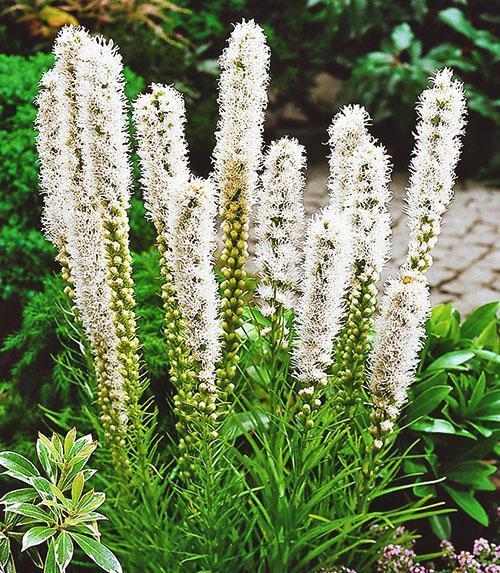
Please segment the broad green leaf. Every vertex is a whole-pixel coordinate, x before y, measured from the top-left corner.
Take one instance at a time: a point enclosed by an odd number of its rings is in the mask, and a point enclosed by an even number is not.
[[[37,499],[38,495],[35,489],[31,488],[22,488],[7,493],[1,498],[0,503],[10,504],[11,503],[20,503],[30,501]]]
[[[4,467],[8,471],[4,472],[8,475],[26,483],[30,483],[30,478],[40,475],[38,469],[26,458],[14,452],[9,451],[0,452],[0,466]]]
[[[482,462],[473,460],[454,465],[451,469],[446,472],[447,477],[452,481],[475,488],[475,482],[482,483],[484,479],[492,474],[497,470],[494,466],[486,464]]]
[[[83,496],[80,501],[77,507],[80,513],[93,511],[99,507],[104,503],[105,499],[105,494],[101,492],[96,492],[92,489]]]
[[[472,358],[474,356],[475,352],[471,350],[460,350],[447,353],[439,357],[430,364],[427,368],[427,372],[432,372],[441,369],[455,369]]]
[[[489,350],[497,354],[499,350],[499,338],[497,321],[493,319],[489,324],[481,333],[476,339],[475,342],[476,345],[484,349]]]
[[[55,529],[41,526],[37,526],[30,529],[25,533],[22,539],[22,552],[29,548],[40,544],[44,542],[55,534]]]
[[[411,425],[411,429],[414,431],[429,433],[456,434],[457,432],[454,426],[448,421],[443,419],[431,418],[427,418],[418,420]]]
[[[470,492],[466,491],[457,490],[446,485],[442,485],[456,504],[464,511],[474,519],[484,526],[488,526],[489,522],[487,513],[481,505]]]
[[[437,537],[442,540],[450,539],[451,535],[451,522],[448,516],[444,515],[432,515],[429,519],[432,530]]]
[[[52,538],[49,543],[49,547],[47,553],[45,561],[44,569],[44,573],[60,573],[59,568],[56,561],[55,554],[55,544]]]
[[[46,500],[47,499],[55,499],[53,491],[53,484],[47,479],[40,476],[36,476],[38,477],[32,478],[31,482],[33,486],[37,491],[42,499]]]
[[[47,523],[51,523],[53,520],[51,516],[41,508],[27,503],[16,503],[14,504],[10,504],[6,507],[6,511],[41,521]]]
[[[65,439],[64,440],[64,453],[66,457],[69,457],[72,448],[75,441],[76,435],[76,428],[72,428],[66,435]]]
[[[500,364],[500,355],[496,353],[487,350],[481,349],[480,350],[476,350],[475,349],[474,354],[480,358],[487,360],[496,364]]]
[[[84,486],[84,479],[83,472],[79,472],[75,477],[72,484],[71,492],[72,500],[73,504],[77,504],[80,499]]]
[[[60,569],[64,572],[66,568],[72,560],[74,550],[74,546],[70,534],[65,531],[62,531],[55,541],[55,555],[57,563]]]
[[[428,389],[414,399],[409,405],[406,410],[406,416],[409,423],[414,420],[422,416],[430,414],[444,399],[448,395],[451,390],[451,386],[440,385]]]
[[[500,304],[497,300],[483,305],[474,310],[461,326],[461,334],[463,338],[469,339],[473,339],[481,334],[482,331],[488,326],[490,322],[495,321]]]
[[[83,551],[99,566],[108,573],[122,573],[122,568],[118,560],[112,552],[98,541],[87,536],[72,532],[69,533]]]
[[[407,23],[402,23],[394,28],[391,35],[392,40],[396,49],[398,53],[403,51],[409,48],[412,43],[414,39],[414,35],[410,27]]]

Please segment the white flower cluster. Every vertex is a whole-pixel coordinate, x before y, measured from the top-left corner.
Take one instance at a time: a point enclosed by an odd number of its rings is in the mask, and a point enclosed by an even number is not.
[[[289,309],[296,309],[297,291],[301,277],[302,244],[304,229],[304,217],[303,194],[305,182],[304,172],[306,160],[304,148],[294,139],[283,138],[271,144],[265,158],[264,164],[265,168],[262,178],[262,190],[257,211],[257,223],[255,232],[257,240],[255,253],[257,266],[261,275],[261,281],[257,288],[257,293],[262,302],[262,311],[264,315],[272,315],[276,310],[274,301]]]
[[[428,285],[424,277],[417,273],[405,276],[389,279],[381,305],[381,312],[375,323],[375,339],[373,351],[369,363],[370,375],[369,379],[370,389],[376,408],[381,410],[384,418],[394,419],[407,399],[407,391],[413,380],[424,333],[424,324],[430,310]]]
[[[210,180],[194,178],[190,183],[181,188],[175,198],[172,234],[173,277],[186,331],[186,338],[191,349],[193,358],[201,368],[198,374],[199,381],[207,386],[215,392],[215,367],[220,355],[220,341],[221,329],[219,315],[220,302],[217,283],[213,271],[213,255],[216,243],[215,219],[216,215],[216,204],[214,187]]]
[[[254,21],[250,20],[237,24],[220,59],[221,74],[219,85],[219,97],[220,117],[216,134],[216,146],[214,152],[215,174],[221,194],[221,208],[232,201],[236,193],[242,194],[246,208],[250,209],[257,180],[257,171],[261,162],[262,133],[265,109],[267,104],[267,85],[269,80],[268,73],[270,54],[263,31]],[[234,185],[234,177],[237,177],[238,185]]]
[[[432,86],[423,92],[417,107],[419,119],[416,129],[416,142],[410,167],[411,174],[406,199],[410,233],[407,267],[424,272],[432,263],[430,251],[437,241],[442,216],[453,195],[453,186],[455,178],[455,170],[460,154],[462,144],[461,139],[465,124],[466,106],[462,83],[453,79],[451,70],[446,68],[436,73],[431,80]]]
[[[302,383],[301,396],[313,395],[318,387],[327,386],[327,370],[332,362],[333,343],[341,325],[341,317],[344,309],[343,300],[352,260],[351,240],[349,222],[345,215],[336,211],[333,206],[329,206],[313,216],[308,226],[305,250],[303,292],[300,300],[296,319],[298,339],[293,355],[298,380]]]
[[[363,270],[366,275],[374,280],[378,279],[389,252],[390,216],[386,205],[390,198],[388,186],[390,175],[390,162],[384,148],[370,135],[367,128],[370,118],[363,106],[345,106],[335,117],[329,129],[331,154],[329,159],[330,171],[329,181],[330,201],[340,211],[349,211],[354,243],[354,262],[363,263]]]
[[[143,186],[146,211],[160,233],[167,228],[175,194],[189,182],[190,175],[187,144],[184,133],[185,117],[185,107],[182,95],[172,87],[159,84],[152,84],[150,92],[139,96],[134,105],[134,116],[141,169],[141,181]]]

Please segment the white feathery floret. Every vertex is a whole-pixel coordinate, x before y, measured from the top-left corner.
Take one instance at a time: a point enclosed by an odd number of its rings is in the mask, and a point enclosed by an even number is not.
[[[379,411],[385,412],[385,418],[390,419],[396,417],[407,398],[407,390],[413,382],[418,361],[418,355],[424,335],[424,324],[430,310],[429,293],[428,285],[424,277],[418,273],[409,274],[389,279],[381,305],[381,312],[375,323],[375,339],[373,351],[369,363],[369,384],[374,404]]]
[[[214,388],[215,382],[215,367],[220,355],[220,342],[221,328],[219,316],[220,303],[217,283],[213,270],[213,258],[216,241],[216,232],[215,227],[216,209],[215,190],[211,181],[193,177],[191,182],[179,189],[173,213],[172,242],[172,251],[174,274],[174,282],[186,332],[187,341],[191,349],[193,358],[200,367],[199,380]]]
[[[367,127],[371,119],[363,106],[345,106],[335,117],[329,129],[331,154],[329,158],[330,176],[328,181],[330,201],[339,211],[349,211],[354,243],[354,262],[363,264],[364,273],[377,281],[389,253],[390,215],[386,206],[391,196],[388,186],[390,177],[390,162],[385,150],[369,133]]]
[[[184,132],[185,119],[185,107],[182,95],[174,87],[153,83],[149,93],[140,95],[134,105],[134,117],[141,169],[141,181],[143,186],[146,211],[159,232],[168,228],[168,220],[172,204],[178,189],[189,183],[190,173],[188,162],[188,150]]]
[[[265,110],[267,103],[267,87],[269,79],[268,73],[270,53],[263,30],[251,19],[236,25],[220,58],[221,75],[219,82],[219,98],[220,117],[216,134],[216,144],[214,152],[215,175],[221,194],[221,207],[227,205],[233,198],[236,192],[243,194],[247,209],[251,206],[257,181],[257,174],[261,161],[262,134]],[[236,190],[233,181],[236,173],[239,183]]]
[[[60,106],[61,94],[61,78],[55,69],[51,69],[42,76],[39,87],[39,93],[36,100],[38,111],[35,122],[38,133],[37,140],[37,148],[40,161],[40,188],[43,195],[44,204],[42,222],[46,237],[60,250],[64,248],[67,242],[66,213],[68,208],[65,200],[68,190],[68,185],[70,177],[65,162],[63,131]]]
[[[309,223],[306,236],[303,287],[296,318],[298,340],[293,353],[293,358],[298,380],[302,382],[303,388],[299,393],[314,392],[316,386],[325,386],[327,381],[327,371],[332,362],[333,342],[341,326],[341,319],[344,308],[343,297],[345,293],[352,257],[351,235],[348,221],[345,215],[337,211],[333,206],[329,206],[313,216]]]
[[[411,174],[407,190],[406,207],[409,218],[410,237],[407,264],[412,269],[424,271],[433,263],[429,252],[437,241],[440,228],[441,217],[452,198],[456,167],[462,146],[461,139],[465,124],[466,105],[462,83],[453,79],[452,71],[446,68],[437,72],[431,80],[432,85],[422,93],[417,108],[419,119],[416,129],[415,137],[416,141],[410,166]]]
[[[81,144],[81,157],[83,173],[83,193],[86,201],[107,202],[119,202],[122,207],[127,207],[130,198],[131,176],[128,141],[128,122],[124,91],[123,68],[121,57],[113,43],[97,37],[86,43],[80,52],[78,64],[75,70],[75,86],[77,109],[77,122]]]
[[[275,311],[274,299],[286,309],[292,309],[296,307],[298,285],[302,276],[301,267],[302,252],[301,248],[304,229],[304,215],[303,194],[305,182],[304,170],[306,161],[304,148],[294,139],[289,139],[285,137],[271,144],[264,160],[264,172],[262,178],[262,189],[256,217],[257,223],[255,232],[257,240],[255,252],[256,263],[261,275],[261,281],[257,288],[257,293],[261,300],[262,311],[264,315],[272,315]]]

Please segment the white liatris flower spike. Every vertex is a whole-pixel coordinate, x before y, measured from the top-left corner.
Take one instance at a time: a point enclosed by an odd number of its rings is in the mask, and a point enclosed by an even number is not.
[[[369,363],[369,387],[374,406],[372,414],[375,435],[387,434],[392,427],[391,423],[396,418],[407,399],[407,391],[414,380],[418,357],[424,335],[424,324],[430,310],[429,291],[426,279],[419,272],[413,272],[389,280],[382,300],[380,317],[376,321],[374,348]]]
[[[217,396],[216,373],[216,364],[220,356],[220,341],[221,329],[219,317],[220,304],[217,281],[213,272],[213,256],[216,243],[216,232],[215,227],[216,209],[215,190],[210,180],[193,178],[190,183],[179,190],[173,215],[172,242],[173,269],[174,283],[184,323],[186,338],[197,373],[198,385],[193,399],[199,411],[209,417],[215,414]]]
[[[301,386],[299,393],[302,403],[302,414],[308,427],[314,425],[310,413],[321,404],[317,393],[327,385],[327,372],[332,363],[333,342],[341,326],[341,318],[344,307],[343,300],[346,289],[352,257],[352,244],[348,218],[330,205],[318,213],[309,222],[306,241],[303,286],[303,291],[299,304],[296,321],[297,327],[297,342],[293,352],[293,358],[296,376]]]
[[[247,248],[250,207],[252,203],[257,181],[257,171],[261,162],[262,131],[267,97],[266,89],[268,82],[269,52],[262,29],[252,21],[244,21],[236,26],[220,59],[221,71],[219,86],[220,118],[216,135],[216,144],[214,152],[215,177],[220,193],[220,211],[223,221],[222,251],[220,259],[224,280],[221,286],[224,300],[228,302],[224,309],[223,322],[223,356],[219,376],[222,385],[229,393],[234,389],[239,343],[238,334],[247,286],[245,266],[248,256]]]
[[[348,316],[336,349],[336,357],[333,373],[338,384],[338,404],[344,405],[354,399],[362,399],[359,390],[363,384],[366,358],[369,348],[368,336],[377,301],[377,290],[376,285],[389,252],[390,216],[387,206],[390,196],[389,187],[390,162],[384,148],[370,135],[367,128],[370,118],[365,109],[358,106],[347,106],[336,115],[329,130],[331,151],[329,184],[331,204],[348,215],[353,238],[353,268],[348,295]]]
[[[158,84],[152,84],[149,93],[140,95],[134,105],[134,117],[141,169],[141,180],[143,188],[146,211],[155,225],[158,235],[167,228],[172,203],[178,190],[189,182],[190,174],[188,162],[188,150],[184,132],[185,119],[185,107],[182,95],[174,87]]]
[[[163,281],[161,292],[164,311],[165,327],[164,331],[169,360],[171,380],[177,391],[174,401],[178,433],[182,435],[189,431],[186,426],[186,421],[192,408],[186,406],[192,397],[195,383],[191,352],[187,339],[185,324],[179,304],[173,277],[174,271],[171,228],[175,223],[176,202],[179,197],[185,195],[190,176],[187,144],[184,133],[185,117],[184,101],[180,93],[172,87],[153,83],[150,92],[139,96],[134,106],[134,116],[141,169],[146,211],[155,226],[157,234],[157,247],[160,255],[159,266]]]
[[[278,305],[286,309],[295,309],[297,300],[297,292],[302,273],[301,265],[302,253],[301,247],[304,229],[304,215],[303,194],[305,183],[304,171],[306,161],[304,148],[294,139],[283,138],[271,144],[265,158],[265,167],[262,179],[262,190],[258,206],[256,232],[257,243],[255,251],[256,265],[262,278],[257,288],[263,314],[269,317],[275,313]]]
[[[433,262],[430,252],[436,243],[440,230],[441,218],[452,198],[456,167],[462,146],[461,139],[465,125],[466,105],[462,83],[453,79],[451,70],[445,68],[435,74],[431,80],[432,86],[423,92],[417,107],[419,118],[416,129],[416,141],[410,166],[411,174],[407,190],[406,205],[409,218],[410,238],[406,268],[425,272]]]
[[[71,294],[75,301],[78,315],[92,348],[99,383],[98,392],[103,428],[116,464],[122,466],[127,463],[123,448],[129,419],[134,425],[139,415],[139,362],[131,271],[131,258],[128,245],[128,220],[126,210],[129,198],[130,170],[128,158],[127,117],[125,112],[121,61],[113,46],[99,39],[92,39],[82,28],[67,28],[62,30],[55,43],[55,65],[44,85],[39,101],[38,123],[53,121],[49,132],[40,131],[39,145],[41,162],[42,189],[45,193],[46,225],[48,236],[55,239],[56,216],[65,224],[57,240],[64,240],[63,275],[71,276]],[[56,136],[52,141],[48,139],[50,132]],[[55,209],[60,202],[60,214]],[[57,125],[53,110],[57,113]]]

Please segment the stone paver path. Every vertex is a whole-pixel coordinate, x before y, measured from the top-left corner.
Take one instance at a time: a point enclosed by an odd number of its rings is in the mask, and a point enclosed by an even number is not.
[[[462,314],[467,314],[475,307],[487,302],[500,299],[500,252],[498,248],[500,215],[500,190],[487,189],[476,183],[458,183],[455,187],[456,195],[445,217],[438,243],[433,251],[434,264],[429,271],[428,276],[431,286],[431,299],[433,304],[451,301]],[[384,278],[395,272],[405,258],[408,235],[403,207],[404,190],[407,179],[405,175],[395,173],[391,187],[394,195],[390,207],[393,218],[392,256],[384,274]],[[309,166],[308,180],[305,196],[306,212],[310,214],[327,203],[326,181],[328,170],[326,165]]]

